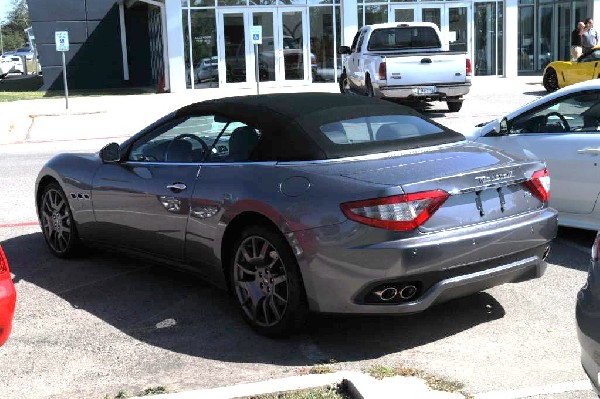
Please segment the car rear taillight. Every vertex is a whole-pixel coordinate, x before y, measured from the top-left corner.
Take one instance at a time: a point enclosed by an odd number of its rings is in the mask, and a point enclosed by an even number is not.
[[[386,62],[381,62],[379,65],[378,76],[379,74],[379,80],[385,80],[387,75],[387,73]]]
[[[0,279],[3,279],[7,277],[10,278],[10,272],[9,268],[8,261],[3,250],[1,246],[0,247]]]
[[[600,260],[600,232],[598,232],[594,241],[591,252],[591,257],[593,261],[597,261]]]
[[[466,60],[466,76],[471,76],[472,74],[472,66],[471,61],[468,57]]]
[[[548,202],[550,195],[550,177],[547,169],[545,169],[534,172],[531,179],[526,184],[530,191],[539,199],[544,202]]]
[[[442,190],[434,190],[432,191],[420,192],[344,203],[340,205],[341,210],[348,219],[364,224],[389,230],[406,231],[415,229],[427,221],[435,212],[448,198],[449,194]]]

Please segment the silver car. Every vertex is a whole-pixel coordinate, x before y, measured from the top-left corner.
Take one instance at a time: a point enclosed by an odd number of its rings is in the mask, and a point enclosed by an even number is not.
[[[547,207],[551,181],[542,161],[522,159],[482,144],[467,142],[463,136],[405,107],[373,98],[320,93],[297,93],[227,98],[192,104],[167,115],[123,143],[111,143],[95,154],[61,154],[48,161],[39,174],[36,185],[36,201],[40,223],[50,251],[61,258],[74,255],[87,243],[119,249],[191,271],[232,292],[246,321],[258,332],[269,336],[286,335],[302,324],[308,311],[363,314],[405,314],[423,311],[432,305],[508,282],[517,282],[542,276],[546,267],[545,259],[557,227],[556,211]]]

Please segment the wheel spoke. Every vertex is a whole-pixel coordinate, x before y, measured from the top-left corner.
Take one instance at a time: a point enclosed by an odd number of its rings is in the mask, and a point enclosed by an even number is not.
[[[287,281],[287,279],[286,275],[281,275],[276,277],[275,276],[273,283],[276,286]]]
[[[270,246],[268,242],[267,241],[263,241],[263,244],[259,255],[258,255],[260,259],[266,260],[267,252],[269,250]]]
[[[249,275],[255,276],[256,275],[256,271],[254,269],[254,271],[249,269],[238,262],[237,263],[236,261],[235,266],[242,271],[242,273]]]
[[[246,262],[250,262],[252,258],[245,247],[242,246],[241,248],[241,252],[243,256],[246,261]]]
[[[269,314],[268,307],[268,298],[264,298],[262,301],[262,312],[264,316],[264,320],[265,324],[269,325],[270,324],[269,317],[268,312]]]
[[[282,317],[278,310],[274,300],[274,296],[270,296],[267,300],[268,300],[270,308],[274,315],[277,321],[281,320],[281,316]]]

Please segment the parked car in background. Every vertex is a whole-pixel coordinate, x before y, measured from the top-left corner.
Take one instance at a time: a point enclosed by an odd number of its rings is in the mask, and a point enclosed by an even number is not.
[[[29,61],[34,59],[35,55],[31,47],[21,47],[23,48],[19,48],[15,51],[15,55],[22,56],[24,57]]]
[[[1,56],[0,59],[0,79],[4,79],[14,68],[15,67],[14,63],[10,58],[10,57]]]
[[[4,53],[0,58],[0,63],[6,63],[12,65],[12,66],[7,73],[23,73],[25,69],[23,63],[22,57],[15,54],[8,54]]]
[[[424,22],[402,22],[365,25],[356,33],[351,47],[340,46],[338,52],[344,55],[342,74],[340,80],[340,90],[343,94],[356,92],[373,97],[410,101],[445,101],[450,112],[457,112],[462,108],[463,96],[470,91],[472,67],[466,52],[456,51],[446,51],[447,47],[442,42],[437,24]]]
[[[3,249],[0,245],[0,345],[4,344],[8,338],[11,332],[16,300],[16,291],[13,283],[8,261]]]
[[[218,56],[214,56],[209,58],[202,58],[195,67],[195,74],[196,82],[201,83],[207,81],[213,81],[218,80]]]
[[[575,61],[555,61],[550,63],[545,67],[543,75],[543,86],[549,93],[572,84],[592,79],[596,79],[600,74],[600,68],[598,65],[600,61],[600,46],[595,46],[592,50],[583,54]]]
[[[586,283],[577,295],[576,318],[578,333],[578,337],[581,347],[581,363],[593,386],[600,398],[600,232],[598,232],[592,247],[591,254],[591,260]]]
[[[466,135],[469,139],[494,146],[515,154],[545,161],[552,178],[552,194],[550,198],[550,206],[558,210],[559,214],[558,220],[560,225],[593,230],[600,230],[600,81],[593,80],[573,85],[542,97],[498,119],[481,125]]]
[[[502,284],[536,278],[544,274],[549,246],[556,233],[556,211],[547,206],[551,180],[543,162],[506,154],[492,147],[466,141],[462,135],[436,123],[412,109],[377,99],[328,93],[297,93],[223,98],[189,105],[169,114],[121,144],[111,143],[95,154],[59,154],[43,165],[36,183],[36,202],[41,230],[52,254],[66,258],[80,250],[83,243],[94,243],[154,258],[199,274],[233,293],[243,318],[259,333],[272,336],[290,333],[305,320],[306,312],[373,314],[405,314],[423,311],[433,305]]]

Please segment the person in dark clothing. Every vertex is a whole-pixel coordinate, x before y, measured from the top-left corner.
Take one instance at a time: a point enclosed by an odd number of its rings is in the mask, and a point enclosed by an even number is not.
[[[577,60],[581,56],[582,52],[582,36],[584,32],[585,27],[584,23],[580,21],[577,24],[575,29],[571,33],[571,61]]]

